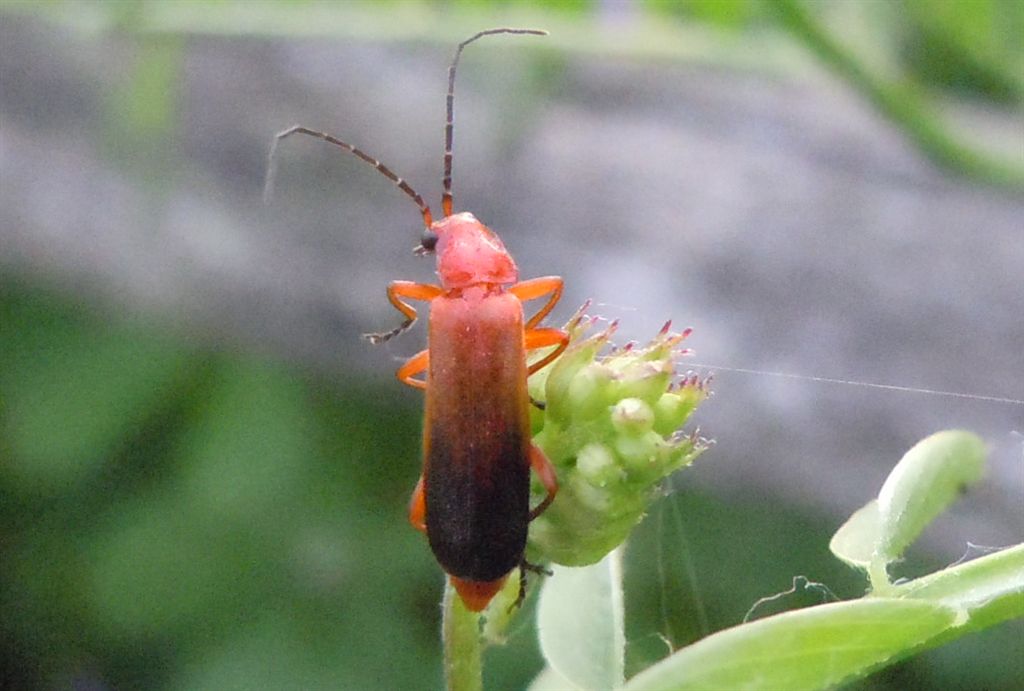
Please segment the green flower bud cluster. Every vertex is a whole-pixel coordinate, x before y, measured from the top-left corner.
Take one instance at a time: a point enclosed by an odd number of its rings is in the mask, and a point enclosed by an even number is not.
[[[698,405],[709,396],[707,382],[694,375],[677,376],[674,360],[686,352],[676,347],[691,332],[671,333],[667,325],[646,345],[630,344],[601,355],[618,325],[614,322],[597,334],[587,335],[599,320],[583,315],[586,304],[567,325],[571,345],[554,363],[530,379],[530,396],[544,403],[544,409],[533,411],[534,442],[541,447],[556,469],[560,486],[556,499],[547,510],[530,524],[529,553],[532,559],[577,567],[595,563],[624,541],[658,495],[661,481],[674,471],[691,463],[708,444],[696,436],[678,431]],[[545,493],[537,480],[532,488],[535,505]]]

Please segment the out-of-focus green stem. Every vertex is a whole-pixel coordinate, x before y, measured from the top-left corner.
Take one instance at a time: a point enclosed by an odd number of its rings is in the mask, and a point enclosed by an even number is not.
[[[766,3],[783,27],[814,52],[816,56],[868,98],[882,114],[903,129],[924,153],[939,165],[985,182],[1024,190],[1024,170],[1008,161],[998,160],[963,144],[947,130],[911,85],[896,85],[885,82],[868,71],[852,53],[843,48],[798,0],[775,0]]]
[[[482,648],[479,631],[479,616],[466,608],[450,583],[446,582],[442,606],[443,612],[442,629],[446,688],[450,691],[482,691],[482,667],[481,660]]]

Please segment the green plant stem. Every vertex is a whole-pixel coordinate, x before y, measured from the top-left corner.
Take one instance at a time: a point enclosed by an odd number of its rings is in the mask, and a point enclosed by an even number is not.
[[[479,629],[479,615],[467,610],[452,586],[446,581],[442,606],[443,612],[442,631],[446,688],[450,691],[482,691],[482,665],[481,660],[482,648]]]
[[[774,0],[766,4],[782,26],[811,50],[815,55],[869,99],[882,114],[902,129],[931,160],[946,168],[988,183],[1024,190],[1024,170],[1008,161],[998,160],[959,142],[941,123],[912,85],[899,85],[887,83],[869,72],[850,51],[845,50],[803,6],[799,0]]]

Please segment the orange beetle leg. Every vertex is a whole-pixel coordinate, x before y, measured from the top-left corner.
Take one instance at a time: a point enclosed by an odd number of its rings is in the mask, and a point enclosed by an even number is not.
[[[426,532],[425,514],[426,510],[424,488],[424,482],[422,474],[412,494],[409,505],[409,521],[413,527],[422,532]]]
[[[527,350],[551,346],[557,346],[553,351],[545,356],[540,360],[530,365],[528,369],[528,374],[533,374],[557,358],[567,348],[569,341],[569,335],[560,329],[552,328],[535,328],[525,331],[525,346]]]
[[[442,289],[438,286],[417,283],[409,281],[394,281],[388,285],[387,292],[388,298],[392,305],[406,317],[405,321],[393,330],[386,332],[365,334],[362,336],[375,344],[380,344],[398,335],[409,328],[415,323],[417,316],[416,310],[402,299],[430,301],[443,293]]]
[[[549,460],[540,448],[535,445],[531,445],[530,454],[530,465],[538,475],[547,492],[545,499],[536,507],[530,511],[529,520],[532,520],[538,516],[550,505],[558,491],[558,482],[554,468]]]
[[[426,380],[422,379],[415,379],[414,376],[426,370],[429,365],[429,350],[424,350],[409,358],[396,372],[396,378],[401,382],[417,389],[425,390],[427,386]]]
[[[527,321],[524,328],[528,331],[534,328],[553,308],[561,296],[563,290],[564,282],[562,278],[554,276],[530,279],[516,284],[509,288],[509,292],[522,301],[526,301],[538,298],[550,293],[551,296],[542,308]]]

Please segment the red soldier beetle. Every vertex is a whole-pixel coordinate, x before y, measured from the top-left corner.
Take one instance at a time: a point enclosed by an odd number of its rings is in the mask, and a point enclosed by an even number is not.
[[[388,300],[406,319],[393,331],[365,336],[379,344],[409,329],[418,317],[410,300],[429,303],[428,348],[408,359],[395,373],[400,382],[426,391],[423,472],[410,500],[409,521],[427,535],[431,549],[467,608],[481,612],[502,587],[513,568],[529,568],[524,556],[529,521],[542,513],[554,498],[558,487],[554,469],[542,451],[531,442],[527,377],[555,360],[568,345],[568,335],[562,330],[538,326],[562,295],[563,280],[553,276],[520,281],[517,266],[497,235],[469,213],[453,214],[452,180],[453,98],[456,68],[464,47],[482,37],[495,34],[547,34],[539,30],[500,28],[480,32],[459,44],[448,71],[442,208],[444,217],[436,222],[422,197],[386,166],[354,146],[328,134],[296,125],[275,136],[268,168],[267,190],[272,183],[274,154],[279,141],[293,134],[305,134],[338,146],[377,168],[419,206],[425,228],[416,255],[436,254],[439,286],[396,280],[387,287]],[[530,508],[529,473],[533,467],[548,494],[537,506]],[[529,320],[524,318],[523,302],[546,297],[547,301]],[[549,347],[553,350],[529,365],[527,351]]]

